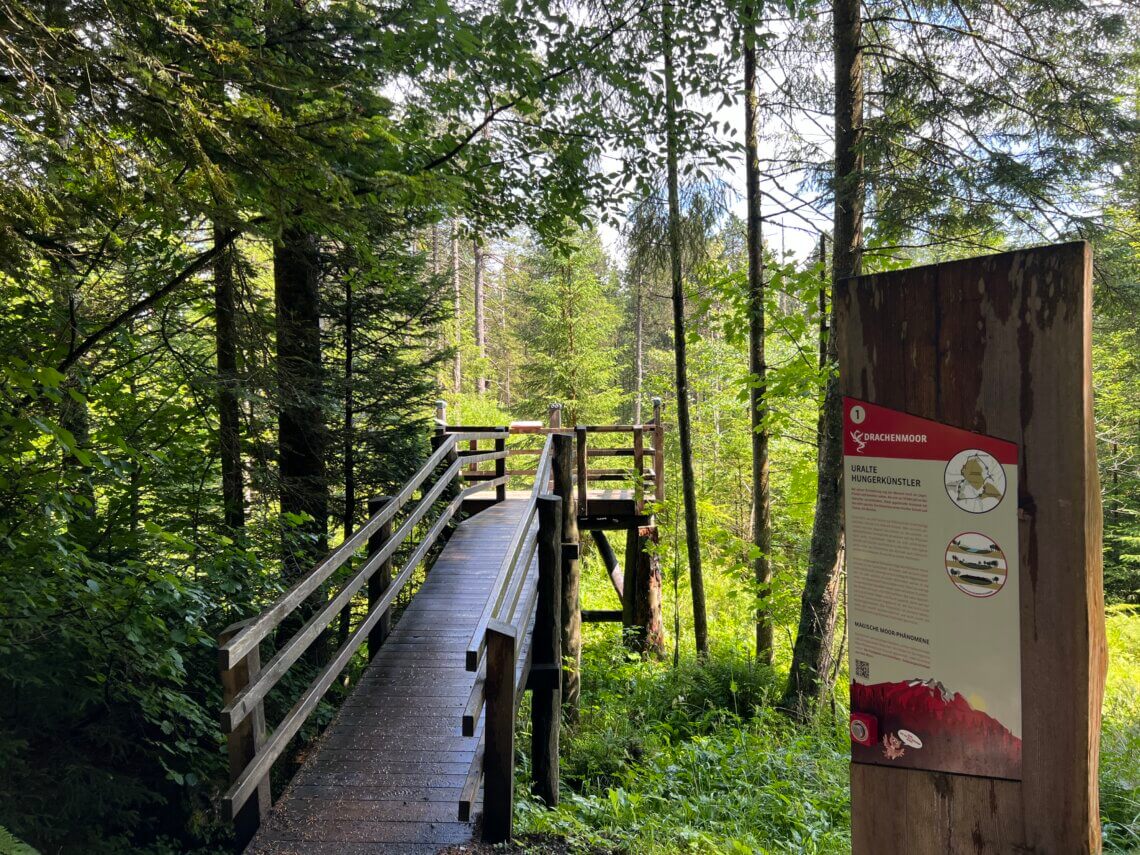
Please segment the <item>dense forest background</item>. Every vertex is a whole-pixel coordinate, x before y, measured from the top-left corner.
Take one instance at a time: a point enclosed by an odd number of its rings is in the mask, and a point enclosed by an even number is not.
[[[645,422],[660,396],[668,429],[661,546],[669,656],[657,663],[629,653],[612,627],[587,629],[582,718],[566,739],[563,776],[570,795],[555,813],[521,802],[522,826],[617,851],[843,851],[847,840],[846,768],[841,539],[831,425],[835,385],[827,337],[830,287],[835,278],[1058,240],[1091,239],[1095,250],[1094,387],[1105,519],[1104,566],[1113,661],[1106,714],[1102,802],[1107,844],[1125,852],[1140,840],[1140,442],[1140,6],[1048,0],[991,3],[930,0],[529,2],[172,2],[168,0],[0,0],[0,697],[0,850],[9,832],[49,852],[219,852],[229,844],[216,804],[226,782],[215,643],[224,626],[255,613],[365,518],[367,498],[399,486],[427,455],[434,400],[447,400],[449,421],[482,424],[541,418],[558,401],[565,423]],[[586,555],[584,607],[613,608],[600,560]],[[334,711],[335,694],[295,740],[299,753]]]

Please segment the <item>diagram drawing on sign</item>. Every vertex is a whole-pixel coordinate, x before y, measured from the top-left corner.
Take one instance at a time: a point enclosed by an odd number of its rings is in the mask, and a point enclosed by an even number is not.
[[[1001,590],[1007,578],[1007,565],[1005,555],[999,546],[988,536],[975,532],[963,532],[952,539],[946,550],[946,570],[951,580],[960,591],[974,597],[989,597]]]
[[[960,508],[971,513],[985,513],[995,508],[1003,500],[1006,490],[1006,478],[1002,466],[987,452],[976,449],[967,449],[954,456],[948,463],[946,469],[946,488],[949,498]]]

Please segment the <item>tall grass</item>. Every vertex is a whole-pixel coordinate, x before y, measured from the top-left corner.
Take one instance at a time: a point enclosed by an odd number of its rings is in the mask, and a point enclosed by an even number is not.
[[[1107,618],[1109,661],[1102,729],[1100,787],[1101,809],[1106,851],[1140,853],[1140,611],[1135,607],[1110,607]]]

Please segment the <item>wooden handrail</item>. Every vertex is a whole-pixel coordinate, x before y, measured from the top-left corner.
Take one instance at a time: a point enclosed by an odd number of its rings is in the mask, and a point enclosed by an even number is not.
[[[238,633],[219,646],[221,668],[231,669],[241,660],[291,613],[295,610],[354,554],[367,542],[368,538],[386,523],[392,520],[420,486],[454,448],[457,441],[475,435],[473,432],[449,433],[416,473],[392,498],[387,505],[323,558],[308,574],[304,575]],[[492,439],[503,434],[505,430],[500,429],[477,432],[479,438]]]
[[[373,626],[391,605],[436,540],[470,494],[486,488],[488,484],[480,484],[464,489],[455,497],[437,519],[428,533],[388,588],[359,625],[337,651],[282,720],[269,739],[223,796],[223,808],[227,818],[232,818],[254,791],[327,691],[366,637]]]
[[[441,438],[432,454],[411,479],[367,521],[262,613],[227,630],[219,639],[219,659],[227,700],[220,719],[233,749],[233,739],[242,743],[238,753],[248,762],[231,769],[231,785],[223,797],[223,812],[230,818],[261,815],[262,810],[243,810],[254,793],[263,792],[269,771],[365,639],[379,640],[375,629],[470,495],[489,488],[506,489],[507,475],[464,487],[451,498],[393,579],[383,590],[370,590],[368,613],[316,676],[268,738],[246,739],[250,715],[263,722],[264,699],[339,613],[343,611],[367,583],[372,589],[372,576],[391,559],[459,475],[463,465],[487,461],[505,464],[505,431],[459,432]],[[367,542],[371,551],[361,567],[293,634],[262,669],[256,659],[260,642],[355,554]],[[375,535],[390,532],[392,519],[446,459],[451,461],[395,531],[381,540]],[[459,439],[494,440],[498,449],[458,459],[454,449]],[[265,725],[256,723],[252,732],[261,733]]]
[[[497,575],[491,586],[491,593],[477,623],[466,651],[466,670],[476,672],[486,644],[485,633],[490,622],[498,614],[512,575],[517,572],[520,555],[526,544],[536,512],[536,500],[549,483],[553,464],[553,441],[549,435],[544,445],[531,493],[522,515],[513,533]],[[520,571],[525,575],[527,567]]]
[[[560,427],[539,427],[516,423],[506,426],[454,425],[448,425],[442,426],[442,430],[448,434],[468,432],[483,433],[495,431],[506,432],[512,435],[524,435],[531,434],[548,435],[554,433],[561,433],[579,427],[593,433],[630,433],[639,429],[647,431],[652,430],[655,426],[654,422],[642,424],[605,425],[580,425]],[[460,436],[461,439],[466,439],[466,436]]]
[[[434,470],[454,447],[456,440],[449,436],[416,473],[392,499],[384,509],[374,516],[331,552],[309,573],[299,579],[270,606],[263,611],[238,633],[218,647],[222,669],[232,668],[240,661],[293,611],[367,541],[368,537],[386,522],[391,520],[419,486]]]
[[[664,463],[664,424],[661,418],[661,399],[653,398],[653,421],[642,424],[612,425],[578,425],[573,428],[577,441],[576,479],[578,483],[577,507],[580,516],[588,516],[588,485],[592,482],[632,480],[637,513],[644,513],[646,500],[664,501],[663,467]],[[469,464],[462,476],[467,481],[488,480],[502,476],[525,477],[536,474],[538,470],[526,468],[508,469],[503,465],[497,465],[495,471],[481,470],[470,461],[479,451],[457,452]],[[559,425],[542,426],[538,423],[513,423],[505,429],[509,435],[549,435],[567,432]],[[589,447],[589,436],[593,434],[630,434],[632,443],[629,447]],[[632,458],[631,469],[589,469],[590,459],[607,458]],[[485,426],[440,424],[443,435],[461,437],[489,429]],[[506,456],[540,456],[538,448],[506,448]],[[499,495],[505,496],[505,490],[499,489]]]
[[[534,748],[536,789],[549,804],[557,800],[557,696],[564,679],[556,637],[566,632],[566,615],[553,597],[561,564],[576,568],[577,530],[575,522],[565,523],[563,513],[576,517],[571,472],[575,455],[582,513],[589,481],[634,479],[639,509],[650,481],[659,500],[662,496],[663,432],[659,401],[654,401],[654,421],[646,425],[587,425],[565,430],[552,409],[551,428],[528,422],[504,426],[448,426],[440,408],[432,453],[414,475],[386,503],[369,505],[375,513],[260,614],[228,630],[219,640],[219,660],[226,692],[221,718],[231,751],[231,785],[223,797],[224,812],[256,820],[263,814],[269,771],[366,639],[371,657],[384,638],[387,615],[441,535],[474,493],[495,488],[495,502],[504,500],[509,478],[533,475],[535,480],[465,654],[468,669],[478,672],[463,714],[462,733],[474,733],[481,712],[496,721],[493,737],[483,739],[465,786],[461,810],[470,809],[469,784],[487,775],[490,838],[509,832],[509,785],[513,740],[509,723],[517,713],[524,689],[536,690],[534,734],[545,734],[546,749]],[[367,584],[367,612],[268,736],[262,736],[265,698],[340,613],[344,615]],[[259,644],[327,583],[367,543],[368,555],[275,652],[263,668],[258,661]],[[632,446],[589,447],[589,433],[631,434]],[[393,578],[392,560],[424,524],[428,529]],[[590,458],[632,458],[632,468],[589,469]],[[560,499],[546,496],[552,481],[556,435],[561,476],[554,480]],[[509,457],[536,457],[535,468],[507,469]],[[543,437],[542,449],[529,447],[525,439],[506,447],[513,435]],[[428,526],[424,521],[441,500],[447,503]],[[473,482],[448,495],[447,488],[461,480]],[[559,543],[564,525],[572,544]],[[494,442],[494,450],[479,449],[480,442]],[[505,803],[490,793],[508,793]],[[495,762],[488,763],[483,750],[491,752]],[[494,472],[479,466],[493,461]],[[559,500],[566,503],[562,510],[553,510]],[[393,532],[397,514],[403,521]]]
[[[521,580],[517,607],[505,609],[501,617],[490,618],[484,631],[486,655],[482,658],[471,696],[464,710],[462,732],[472,736],[481,709],[485,708],[485,728],[460,794],[459,819],[468,820],[482,780],[484,784],[483,840],[494,844],[510,837],[513,799],[514,754],[514,722],[526,688],[534,688],[532,708],[532,766],[535,792],[551,807],[558,801],[558,731],[561,714],[561,626],[562,498],[553,494],[534,497],[539,522],[535,533],[538,573],[515,573]]]
[[[320,635],[333,618],[363,586],[384,561],[388,560],[411,534],[416,526],[458,473],[460,464],[457,460],[450,465],[443,475],[429,491],[422,496],[416,508],[377,553],[370,557],[351,579],[347,581],[338,594],[326,602],[269,661],[246,688],[222,711],[222,730],[228,734],[269,692]],[[485,482],[477,486],[483,488],[494,486],[494,482]],[[494,457],[496,453],[492,452],[486,456]]]

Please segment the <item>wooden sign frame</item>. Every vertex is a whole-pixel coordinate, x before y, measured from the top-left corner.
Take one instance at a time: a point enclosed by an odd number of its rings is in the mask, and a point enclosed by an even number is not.
[[[834,289],[841,393],[950,425],[1015,441],[1020,449],[1018,502],[1022,694],[1022,779],[1014,781],[852,764],[852,855],[922,855],[1020,853],[1071,855],[1101,851],[1097,778],[1101,708],[1107,663],[1101,565],[1101,509],[1093,424],[1091,364],[1091,248],[1083,241],[841,280]]]

